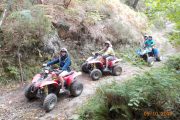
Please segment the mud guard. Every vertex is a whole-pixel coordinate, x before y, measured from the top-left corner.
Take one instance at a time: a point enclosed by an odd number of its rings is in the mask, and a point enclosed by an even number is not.
[[[114,65],[119,62],[123,60],[121,59],[115,59],[117,60],[113,60],[112,63]]]
[[[74,82],[76,77],[82,74],[81,72],[77,72],[73,71],[75,72],[71,75],[64,77],[65,82],[66,80],[67,86],[69,86]]]
[[[43,82],[40,86],[41,88],[45,86],[53,84],[58,85],[58,83],[52,80],[53,81],[47,81]]]
[[[91,61],[87,63],[90,64],[98,64],[96,63],[103,64],[99,61]]]

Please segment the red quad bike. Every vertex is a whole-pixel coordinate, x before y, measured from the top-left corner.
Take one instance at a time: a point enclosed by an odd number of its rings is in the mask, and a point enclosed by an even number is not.
[[[55,106],[57,102],[57,97],[59,94],[61,87],[62,87],[58,79],[58,75],[60,71],[56,69],[51,69],[51,67],[44,67],[42,71],[42,73],[36,74],[33,78],[32,83],[26,87],[25,92],[25,97],[29,100],[36,98],[37,98],[41,99],[43,103],[43,107],[47,113],[48,112],[51,111]],[[79,96],[82,93],[83,89],[83,84],[77,81],[76,78],[78,76],[82,73],[73,71],[64,77],[65,82],[64,85],[66,89],[71,93],[69,94],[75,97]]]
[[[105,70],[106,63],[102,55],[96,53],[93,57],[89,57],[86,61],[86,62],[82,64],[81,68],[83,72],[88,73],[90,73],[90,78],[91,76],[92,80],[99,80],[102,75],[102,73],[105,73],[104,68]],[[109,65],[108,69],[109,71],[107,72],[111,73],[111,74],[116,76],[121,75],[122,71],[122,68],[119,63],[121,60],[122,59],[114,58],[109,61],[108,62],[108,67]]]

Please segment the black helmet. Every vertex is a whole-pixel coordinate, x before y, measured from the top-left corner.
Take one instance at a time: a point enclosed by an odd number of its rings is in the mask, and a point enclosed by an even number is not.
[[[152,36],[147,37],[151,39],[152,39]]]

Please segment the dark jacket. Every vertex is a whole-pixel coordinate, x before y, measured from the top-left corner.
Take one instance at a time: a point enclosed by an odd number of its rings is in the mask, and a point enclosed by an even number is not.
[[[60,69],[61,70],[70,72],[68,71],[71,71],[70,67],[71,65],[71,60],[69,56],[68,55],[66,56],[61,57],[61,56],[58,58],[54,60],[47,63],[47,67],[48,66],[59,63]]]

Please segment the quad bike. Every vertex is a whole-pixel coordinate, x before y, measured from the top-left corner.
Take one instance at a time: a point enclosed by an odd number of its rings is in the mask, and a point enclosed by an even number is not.
[[[137,50],[137,54],[147,62],[149,66],[153,66],[154,62],[157,61],[161,61],[160,55],[159,54],[158,49],[154,48],[154,52],[156,53],[156,57],[153,53],[152,50],[152,48],[146,48],[148,47],[141,49]]]
[[[53,69],[50,67],[44,67],[41,73],[37,74],[33,77],[32,83],[25,88],[25,97],[29,100],[36,98],[39,98],[43,103],[43,107],[47,113],[48,112],[51,111],[55,106],[57,102],[57,96],[59,95],[61,87],[62,87],[60,82],[58,79],[58,74],[61,72],[57,69]],[[63,77],[64,81],[65,81],[64,85],[65,89],[69,91],[70,95],[74,96],[74,97],[78,96],[82,93],[83,89],[83,84],[77,81],[76,78],[78,76],[82,73],[73,71],[67,75]]]
[[[92,80],[99,80],[102,75],[102,73],[108,72],[107,71],[104,71],[106,64],[106,62],[102,55],[101,55],[97,53],[91,57],[88,58],[85,63],[83,63],[81,67],[82,71],[86,73],[90,73],[90,78],[91,76]],[[109,74],[110,72],[111,74],[116,76],[121,75],[122,71],[122,67],[119,64],[119,63],[121,60],[114,57],[114,58],[108,61],[108,70]]]

